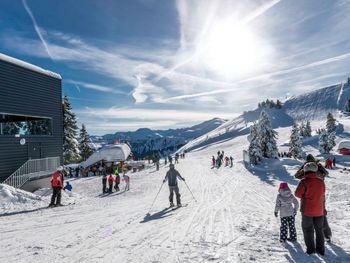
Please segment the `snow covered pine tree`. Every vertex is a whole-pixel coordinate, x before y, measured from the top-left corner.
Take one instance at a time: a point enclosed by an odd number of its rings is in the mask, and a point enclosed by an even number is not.
[[[277,137],[277,132],[272,129],[272,127],[270,119],[268,115],[265,111],[262,111],[259,118],[258,125],[258,132],[260,139],[260,143],[262,154],[263,157],[270,158],[277,158],[278,154],[278,150],[276,141]]]
[[[300,132],[297,124],[294,124],[292,128],[289,145],[290,145],[289,149],[289,153],[295,158],[297,159],[301,159],[302,157],[301,152],[302,144]]]
[[[67,96],[64,96],[63,103],[63,112],[64,124],[63,122],[64,130],[64,136],[63,153],[64,163],[66,164],[76,162],[80,160],[79,148],[79,144],[76,138],[78,128],[75,114],[72,111],[71,105]]]
[[[252,164],[258,164],[262,158],[262,153],[260,147],[260,140],[258,132],[258,126],[255,122],[250,128],[250,134],[248,138],[250,142],[250,144],[248,150],[249,157]]]
[[[79,142],[79,146],[80,154],[83,160],[85,161],[93,152],[93,151],[89,144],[90,142],[89,134],[87,132],[84,124],[82,124],[82,126],[80,130]]]
[[[322,129],[320,134],[319,143],[319,151],[322,153],[329,153],[333,146],[331,146],[329,140],[329,136],[328,132],[324,129]]]
[[[327,118],[326,129],[328,133],[329,134],[336,131],[336,120],[331,113],[328,113]]]

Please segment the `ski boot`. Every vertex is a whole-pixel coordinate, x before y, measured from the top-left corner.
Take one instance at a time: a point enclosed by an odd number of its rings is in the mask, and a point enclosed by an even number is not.
[[[177,203],[177,207],[181,207],[183,205],[181,203]]]
[[[174,203],[172,202],[170,202],[170,207],[174,207]]]

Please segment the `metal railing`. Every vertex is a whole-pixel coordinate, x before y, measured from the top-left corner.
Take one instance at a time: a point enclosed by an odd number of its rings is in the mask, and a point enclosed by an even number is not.
[[[22,187],[28,180],[52,173],[60,166],[60,157],[48,157],[50,158],[35,159],[31,159],[26,162],[4,181],[3,183],[7,184],[16,188]]]

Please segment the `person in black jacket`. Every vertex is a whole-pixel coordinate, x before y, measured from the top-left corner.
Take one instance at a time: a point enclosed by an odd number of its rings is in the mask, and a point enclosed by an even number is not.
[[[173,199],[174,191],[176,195],[177,206],[181,206],[181,198],[180,200],[181,195],[180,195],[178,186],[177,182],[177,178],[182,179],[180,180],[186,181],[174,167],[174,164],[170,164],[169,166],[170,168],[165,177],[163,181],[164,184],[168,179],[168,184],[170,193],[169,198],[170,203],[170,207],[172,207],[174,206]]]

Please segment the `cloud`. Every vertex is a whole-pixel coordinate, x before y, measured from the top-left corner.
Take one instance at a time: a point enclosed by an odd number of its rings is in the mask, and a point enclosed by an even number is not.
[[[123,91],[118,90],[112,87],[104,86],[91,83],[84,82],[80,81],[70,80],[64,80],[64,82],[71,84],[73,84],[79,91],[80,93],[80,87],[78,86],[82,86],[84,88],[93,90],[98,91],[111,93],[115,94],[119,94],[126,95],[127,93]]]
[[[25,9],[30,17],[33,23],[34,28],[46,51],[48,56],[53,60],[53,57],[49,49],[48,45],[43,36],[39,27],[33,14],[26,1],[27,0],[22,0],[23,5]]]

